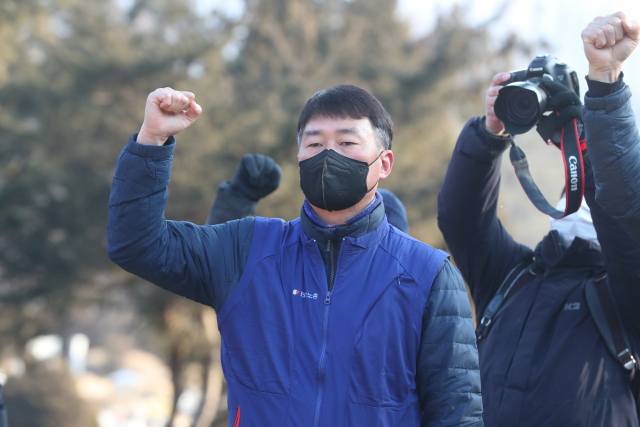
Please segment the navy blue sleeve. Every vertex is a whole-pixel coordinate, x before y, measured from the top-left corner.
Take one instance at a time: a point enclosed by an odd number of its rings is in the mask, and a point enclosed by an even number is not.
[[[603,209],[623,226],[636,242],[640,243],[640,137],[630,101],[632,91],[625,85],[621,90],[601,98],[592,98],[585,95],[585,103],[582,111],[585,128],[587,149],[593,167],[596,189],[595,199]]]
[[[225,181],[218,186],[216,196],[212,205],[210,211],[206,224],[211,225],[220,224],[229,221],[255,215],[258,203],[258,201],[254,201],[234,189],[230,181]]]
[[[253,217],[214,226],[200,226],[187,222],[167,221],[164,217],[164,211],[168,197],[168,186],[175,141],[173,137],[162,147],[137,144],[135,133],[120,154],[116,167],[109,204],[108,233],[108,249],[110,258],[122,268],[169,291],[219,310],[241,276],[249,252],[253,228]]]
[[[582,112],[585,128],[588,157],[585,169],[585,198],[590,207],[593,220],[605,260],[611,290],[623,317],[624,323],[630,326],[635,336],[640,336],[640,312],[637,308],[640,300],[640,137],[630,102],[631,90],[625,84],[621,90],[600,98],[586,96]]]
[[[429,295],[428,304],[424,311],[416,380],[418,394],[422,410],[422,427],[429,426],[482,426],[482,404],[478,355],[471,309],[467,292],[459,272],[449,261],[445,260],[435,278]]]
[[[523,259],[534,256],[531,249],[515,241],[502,225],[497,216],[497,207],[500,184],[500,169],[501,155],[510,146],[510,138],[492,135],[484,129],[483,118],[476,117],[472,119],[466,124],[459,137],[450,162],[443,185],[438,196],[438,224],[456,264],[470,288],[476,308],[476,317],[480,318],[489,301],[510,270]]]

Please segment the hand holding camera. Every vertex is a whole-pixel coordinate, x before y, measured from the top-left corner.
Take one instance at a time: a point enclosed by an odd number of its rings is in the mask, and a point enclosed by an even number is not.
[[[502,87],[502,83],[509,81],[511,77],[510,73],[499,73],[494,76],[490,88],[485,93],[485,107],[486,111],[485,118],[485,126],[488,131],[495,135],[499,135],[503,134],[505,130],[504,125],[500,119],[495,115],[494,106],[499,92]]]
[[[629,56],[637,46],[640,40],[640,27],[637,21],[629,20],[623,11],[603,17],[597,17],[581,33],[585,54],[589,62],[589,79],[611,83],[618,81],[622,64]]]
[[[526,133],[531,129],[542,119],[545,112],[559,112],[559,104],[563,103],[558,98],[569,96],[569,92],[573,92],[579,104],[579,85],[577,73],[566,64],[549,55],[539,55],[524,69],[510,72],[510,79],[503,80],[501,85],[506,86],[501,89],[495,101],[494,107],[496,116],[504,124],[506,131],[513,135]],[[566,92],[562,96],[559,92]]]
[[[583,158],[584,144],[584,129],[581,117],[581,106],[577,73],[566,64],[548,55],[540,55],[533,59],[526,69],[496,75],[491,87],[485,96],[487,111],[485,126],[491,132],[496,134],[505,130],[512,135],[524,134],[537,125],[537,130],[545,142],[555,144],[562,152],[565,168],[565,186],[567,193],[567,203],[563,212],[555,209],[542,194],[531,176],[527,159],[523,151],[511,139],[510,159],[519,180],[528,197],[540,211],[554,218],[559,219],[576,212],[580,206],[584,190]],[[497,121],[504,125],[504,129],[497,126]],[[497,85],[506,86],[498,89]]]

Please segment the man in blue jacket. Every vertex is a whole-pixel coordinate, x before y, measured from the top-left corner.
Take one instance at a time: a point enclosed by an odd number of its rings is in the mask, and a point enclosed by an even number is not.
[[[486,425],[501,427],[638,426],[635,396],[628,379],[630,374],[608,350],[585,299],[585,285],[588,279],[607,273],[610,287],[618,305],[635,357],[640,346],[640,317],[637,310],[640,285],[640,246],[595,202],[595,186],[589,159],[585,161],[585,205],[575,214],[552,222],[552,230],[533,250],[513,240],[496,215],[500,181],[501,154],[510,146],[511,136],[505,134],[503,124],[496,118],[493,107],[502,83],[510,78],[507,72],[495,76],[486,96],[486,116],[469,120],[458,139],[438,201],[438,222],[456,263],[469,286],[475,303],[478,323],[486,312],[489,303],[512,270],[523,263],[535,262],[519,283],[520,290],[509,296],[499,315],[493,317],[490,331],[478,344],[483,392],[484,418]],[[591,127],[591,132],[598,133],[599,129]]]
[[[305,197],[300,218],[290,222],[252,217],[213,226],[202,226],[163,219],[175,135],[193,123],[201,112],[192,93],[163,88],[148,96],[141,132],[132,136],[118,159],[109,206],[109,255],[121,267],[175,293],[216,308],[222,341],[221,357],[228,386],[229,426],[480,426],[482,409],[476,348],[470,309],[462,279],[443,253],[413,239],[388,224],[376,183],[390,174],[394,157],[390,150],[393,133],[392,121],[382,106],[370,93],[353,86],[336,86],[315,94],[305,105],[298,123],[300,181]]]

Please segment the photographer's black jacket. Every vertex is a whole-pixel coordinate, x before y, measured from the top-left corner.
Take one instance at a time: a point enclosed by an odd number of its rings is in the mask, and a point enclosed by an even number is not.
[[[594,167],[594,176],[596,184],[596,199],[606,212],[620,223],[636,242],[640,243],[640,137],[630,101],[632,91],[624,83],[621,76],[617,83],[607,84],[589,80],[589,90],[585,96],[582,113],[585,126],[587,148]],[[612,93],[606,93],[607,88]],[[605,91],[598,93],[598,89]]]
[[[634,243],[617,222],[607,215],[595,201],[595,187],[589,161],[585,165],[585,193],[602,248],[602,253],[578,237],[569,248],[564,248],[554,230],[540,242],[535,251],[513,240],[496,215],[500,181],[501,154],[510,146],[509,138],[493,136],[484,129],[481,118],[474,118],[467,123],[458,140],[438,201],[438,222],[454,259],[471,290],[476,306],[476,318],[480,319],[490,300],[511,269],[524,260],[535,255],[535,262],[544,271],[515,296],[502,314],[496,319],[488,337],[479,343],[480,363],[485,425],[501,427],[638,426],[635,402],[621,365],[610,355],[588,310],[583,291],[585,279],[605,269],[609,271],[616,298],[629,298],[625,307],[625,323],[632,332],[630,336],[636,355],[639,342],[637,310],[630,310],[638,305],[637,291],[640,287],[640,246]]]

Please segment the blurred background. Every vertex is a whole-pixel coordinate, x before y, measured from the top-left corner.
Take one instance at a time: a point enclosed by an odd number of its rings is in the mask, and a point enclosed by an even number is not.
[[[394,173],[380,185],[395,192],[407,207],[411,235],[439,248],[447,248],[436,226],[436,198],[458,133],[470,117],[484,114],[483,95],[495,73],[525,67],[536,54],[553,53],[578,71],[584,94],[587,68],[579,32],[596,16],[622,10],[639,20],[638,1],[500,0],[465,1],[415,0],[0,0],[0,374],[11,427],[206,427],[227,425],[225,385],[219,362],[219,338],[214,310],[169,294],[115,267],[106,256],[107,205],[116,158],[131,134],[140,130],[147,93],[164,86],[194,92],[204,112],[195,125],[178,136],[166,217],[204,224],[218,184],[231,176],[243,154],[257,152],[273,157],[283,167],[282,187],[260,203],[258,215],[292,219],[298,216],[303,197],[298,184],[295,141],[297,117],[307,98],[317,91],[338,83],[352,83],[371,91],[389,111],[396,125]],[[549,229],[549,220],[534,208],[523,193],[506,158],[499,213],[504,224],[519,241],[534,246]],[[517,138],[530,159],[533,175],[552,204],[558,199],[564,174],[560,155],[534,132]],[[640,88],[640,54],[633,55],[623,69],[631,89]]]

